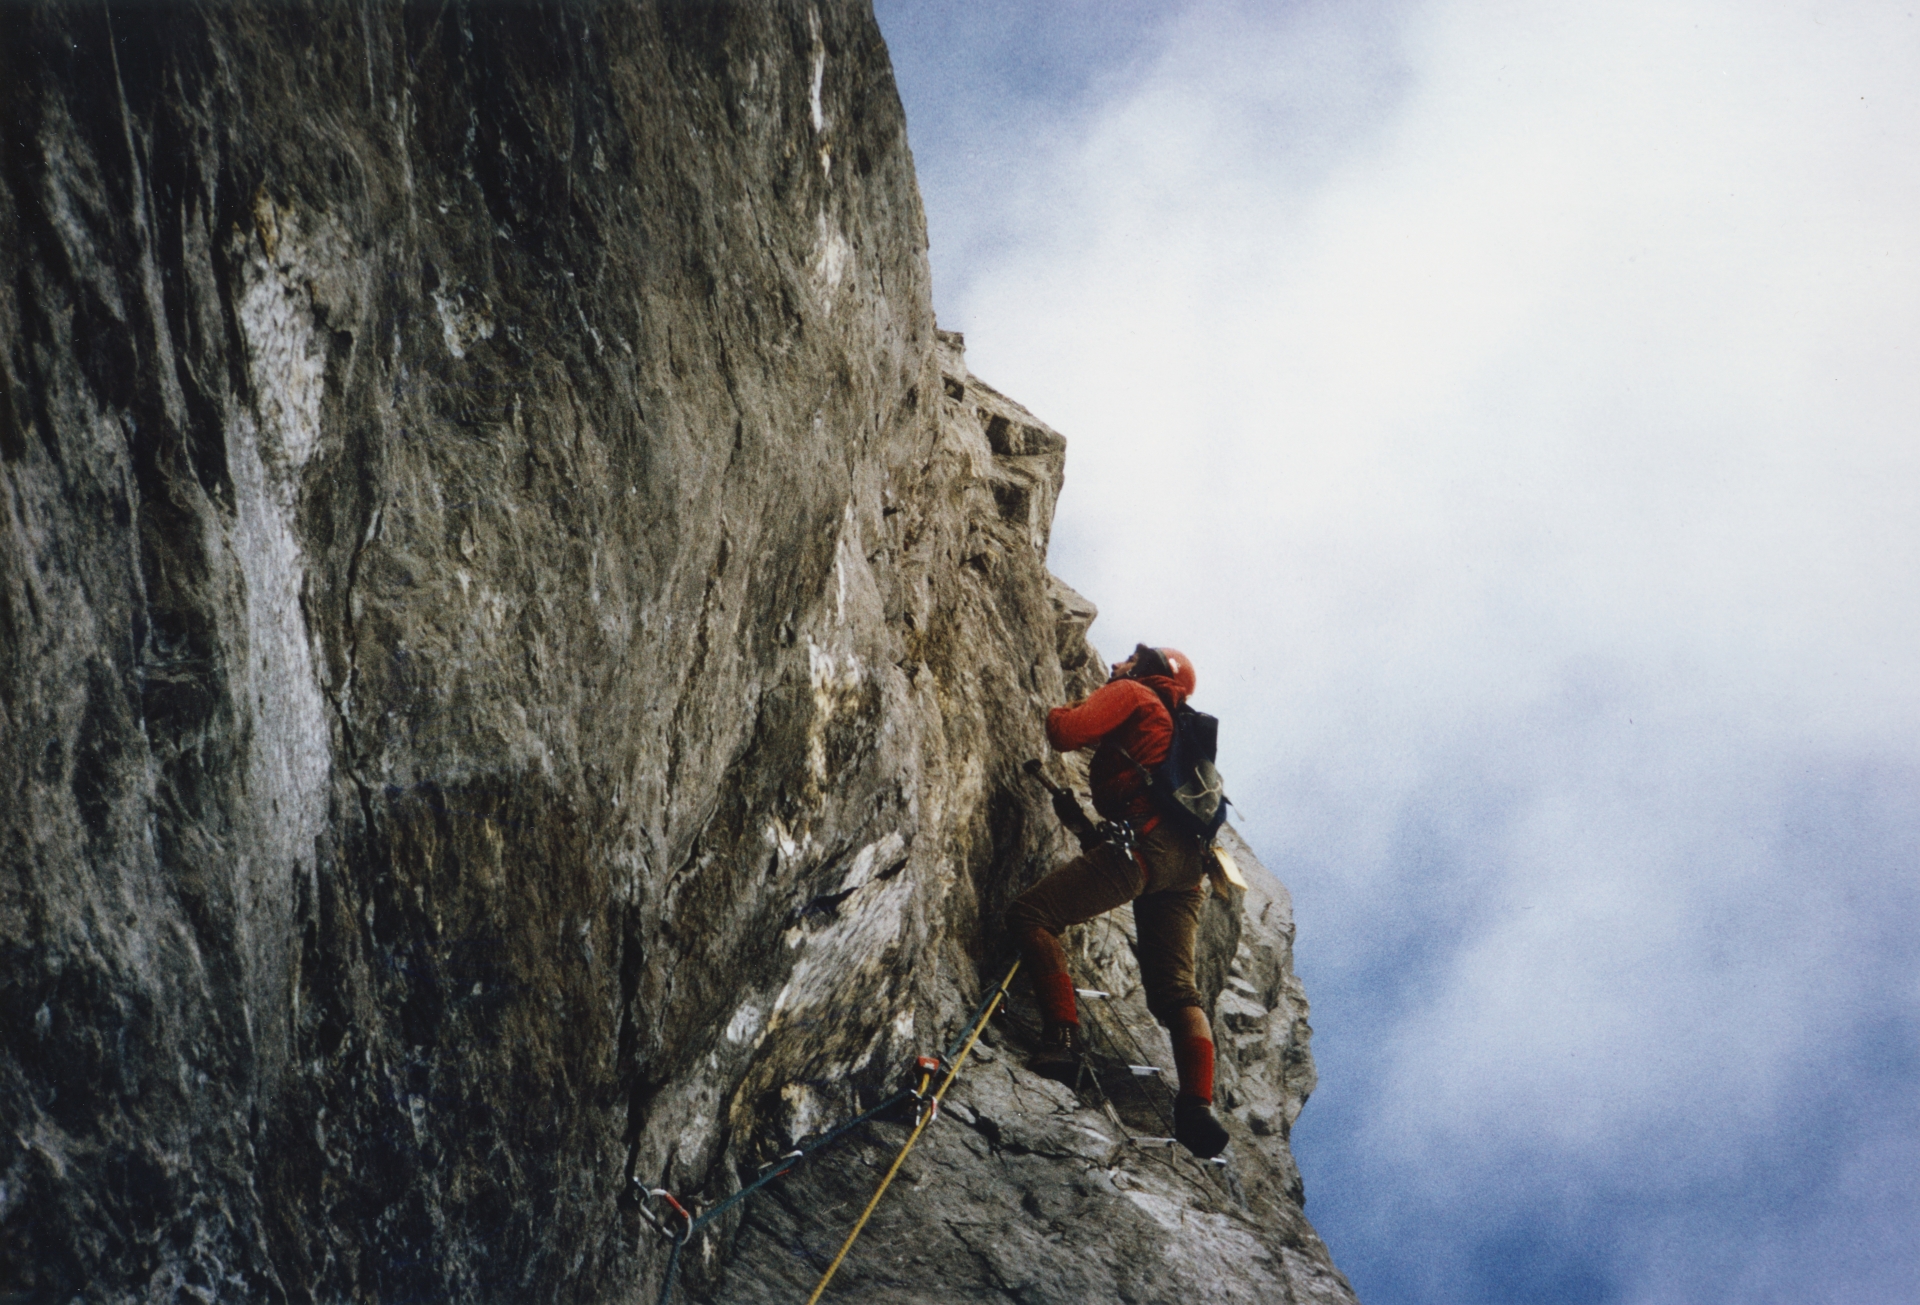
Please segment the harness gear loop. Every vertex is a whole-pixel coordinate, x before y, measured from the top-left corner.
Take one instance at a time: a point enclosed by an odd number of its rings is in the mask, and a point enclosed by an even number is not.
[[[939,1104],[953,1082],[994,1010],[1004,998],[1021,961],[1016,959],[988,1001],[931,1100],[931,1107],[917,1123],[838,1252],[808,1299],[806,1305],[816,1305],[921,1134],[937,1115]]]
[[[1138,854],[1137,846],[1138,836],[1130,820],[1121,819],[1102,822],[1095,828],[1101,842],[1110,843],[1125,853],[1136,858]]]

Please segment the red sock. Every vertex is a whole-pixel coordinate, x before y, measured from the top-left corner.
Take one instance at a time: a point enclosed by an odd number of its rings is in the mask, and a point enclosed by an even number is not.
[[[1193,1036],[1175,1040],[1174,1055],[1178,1074],[1180,1093],[1210,1105],[1212,1101],[1214,1069],[1214,1043],[1206,1037]]]
[[[1046,1025],[1078,1024],[1074,984],[1069,975],[1063,972],[1035,976],[1034,988]]]

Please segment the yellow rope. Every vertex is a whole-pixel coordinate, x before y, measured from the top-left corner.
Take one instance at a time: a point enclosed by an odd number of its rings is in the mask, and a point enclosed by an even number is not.
[[[1005,995],[1019,964],[1017,959],[1009,969],[932,1099],[932,1107],[923,1113],[840,1249],[807,1301],[807,1305],[816,1305],[837,1270],[862,1230],[923,1130],[933,1119],[946,1092],[954,1080],[989,1018]]]

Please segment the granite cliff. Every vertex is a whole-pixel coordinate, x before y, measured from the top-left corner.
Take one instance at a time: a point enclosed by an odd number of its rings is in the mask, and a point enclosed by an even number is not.
[[[301,6],[12,6],[5,11],[0,288],[0,1298],[23,1301],[652,1300],[668,1262],[649,1187],[710,1207],[788,1147],[891,1090],[911,1056],[943,1046],[1005,963],[998,911],[1067,848],[1023,760],[1045,754],[1040,712],[1098,682],[1089,606],[1044,567],[1065,440],[967,372],[959,338],[934,327],[919,198],[884,45],[864,4]],[[1139,1000],[1122,916],[1076,931],[1105,1090],[1072,1095],[1017,1068],[1031,1008],[1000,1019],[829,1295],[832,1300],[1351,1300],[1305,1216],[1285,1137],[1313,1081],[1286,892],[1239,847],[1254,888],[1210,905],[1204,940],[1235,1146],[1221,1168],[1130,1139],[1159,1134],[1165,1087],[1124,1067],[1168,1055]],[[736,1207],[689,1244],[677,1290],[695,1300],[802,1300],[904,1129],[882,1119]]]

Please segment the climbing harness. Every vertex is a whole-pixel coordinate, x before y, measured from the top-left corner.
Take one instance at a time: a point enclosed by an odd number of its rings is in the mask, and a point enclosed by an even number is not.
[[[1144,872],[1145,864],[1138,847],[1140,834],[1128,819],[1103,820],[1096,824],[1089,820],[1072,790],[1056,784],[1046,776],[1040,760],[1030,759],[1022,765],[1024,771],[1047,789],[1052,797],[1056,814],[1081,845],[1083,853],[1103,845],[1112,845],[1124,855],[1140,864]]]
[[[945,1077],[840,1249],[808,1299],[807,1305],[815,1305],[826,1288],[924,1129],[936,1116],[941,1102],[993,1012],[1004,998],[1020,962],[1016,958],[997,988],[984,1003],[957,1057],[952,1060]],[[929,1073],[922,1078],[922,1091],[930,1079]]]
[[[814,1305],[839,1266],[922,1130],[937,1116],[939,1105],[989,1018],[1003,999],[1020,962],[1016,960],[998,985],[976,1010],[970,1031],[940,1056],[918,1056],[913,1065],[919,1076],[917,1087],[900,1089],[875,1106],[821,1134],[807,1145],[785,1153],[752,1182],[696,1217],[665,1188],[644,1189],[645,1197],[663,1200],[683,1223],[680,1233],[672,1233],[642,1205],[641,1212],[649,1223],[672,1243],[657,1305],[667,1305],[676,1281],[682,1250],[699,1230],[739,1202],[868,1121],[908,1100],[919,1101],[914,1130],[863,1214],[807,1303]],[[937,1091],[929,1098],[928,1086],[944,1066],[947,1072]]]

